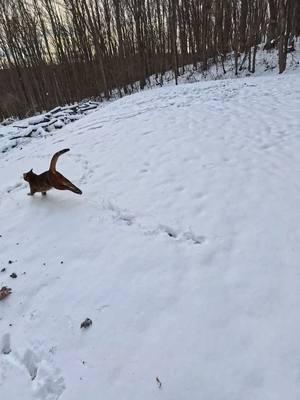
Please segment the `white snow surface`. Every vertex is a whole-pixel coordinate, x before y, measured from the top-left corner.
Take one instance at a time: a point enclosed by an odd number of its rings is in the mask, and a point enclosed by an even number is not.
[[[300,307],[300,75],[299,70],[281,75],[170,86],[123,98],[49,135],[35,138],[0,155],[0,270],[0,286],[10,286],[12,294],[0,302],[0,398],[11,400],[79,400],[83,399],[128,400],[200,400],[265,400],[300,399],[299,311]],[[47,169],[52,155],[63,148],[72,149],[59,159],[57,169],[83,190],[83,195],[53,190],[46,195],[27,196],[28,186],[22,179],[22,173],[32,168],[39,174]],[[87,317],[94,323],[87,330],[79,327]],[[14,271],[17,279],[9,277]]]

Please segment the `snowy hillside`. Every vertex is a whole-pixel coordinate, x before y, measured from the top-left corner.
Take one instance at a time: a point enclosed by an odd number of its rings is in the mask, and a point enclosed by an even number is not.
[[[92,400],[98,398],[109,400],[235,400],[298,399],[300,394],[299,310],[300,306],[299,274],[300,208],[300,74],[299,70],[281,75],[170,86],[126,97],[48,135],[30,139],[22,145],[0,154],[1,181],[0,186],[0,285],[13,289],[11,295],[0,301],[0,399],[17,400]],[[21,174],[32,167],[37,174],[47,169],[53,153],[67,147],[72,150],[59,158],[58,169],[83,191],[82,197],[70,192],[50,191],[47,196],[27,197],[28,187]],[[84,330],[80,324],[88,317],[93,324]]]
[[[119,90],[114,90],[109,101],[100,98],[80,102],[80,104],[65,105],[33,117],[27,118],[20,121],[12,117],[4,121],[0,125],[0,152],[4,153],[12,147],[21,146],[31,141],[31,138],[44,137],[52,134],[55,130],[60,129],[66,125],[79,119],[98,108],[107,106],[109,102],[119,99]],[[222,65],[220,56],[216,65],[213,59],[209,59],[209,66],[208,70],[203,72],[200,63],[196,69],[191,64],[179,69],[180,73],[178,79],[178,84],[192,83],[215,80],[236,79],[248,77],[278,75],[278,51],[275,49],[268,51],[263,50],[264,44],[260,44],[257,51],[255,73],[248,72],[247,57],[244,53],[239,58],[238,67],[238,75],[235,75],[234,54],[229,53],[223,63],[224,67],[224,72]],[[160,86],[164,86],[175,85],[175,80],[174,73],[170,70],[161,75],[160,74],[150,76],[146,83],[144,91],[148,90],[152,90]],[[295,51],[287,54],[287,69],[289,73],[299,70],[300,66],[300,41],[295,41]],[[140,82],[138,81],[127,87],[128,93],[132,93],[140,91]]]

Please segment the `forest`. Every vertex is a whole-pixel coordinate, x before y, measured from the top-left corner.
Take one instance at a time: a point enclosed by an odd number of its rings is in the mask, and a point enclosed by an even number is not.
[[[300,34],[300,0],[0,0],[0,119],[13,115],[21,117],[35,114],[62,104],[69,104],[87,98],[109,99],[113,93],[121,97],[135,90],[133,84],[139,82],[138,89],[143,89],[147,84],[148,77],[156,73],[157,85],[163,85],[165,71],[173,70],[176,84],[178,75],[184,71],[185,66],[190,65],[201,71],[206,71],[211,63],[219,63],[225,74],[224,61],[229,53],[233,55],[236,75],[242,66],[246,66],[250,73],[255,71],[255,59],[258,46],[263,43],[266,51],[276,47],[278,51],[279,72],[284,72],[289,42]]]

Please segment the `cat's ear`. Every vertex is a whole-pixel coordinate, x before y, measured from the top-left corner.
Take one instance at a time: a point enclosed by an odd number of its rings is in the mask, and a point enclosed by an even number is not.
[[[33,172],[33,168],[29,171],[32,172]]]

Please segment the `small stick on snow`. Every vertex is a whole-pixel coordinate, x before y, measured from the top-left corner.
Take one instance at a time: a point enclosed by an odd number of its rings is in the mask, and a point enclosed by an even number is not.
[[[156,377],[156,381],[158,384],[159,389],[161,389],[162,385],[162,384],[158,377]]]

